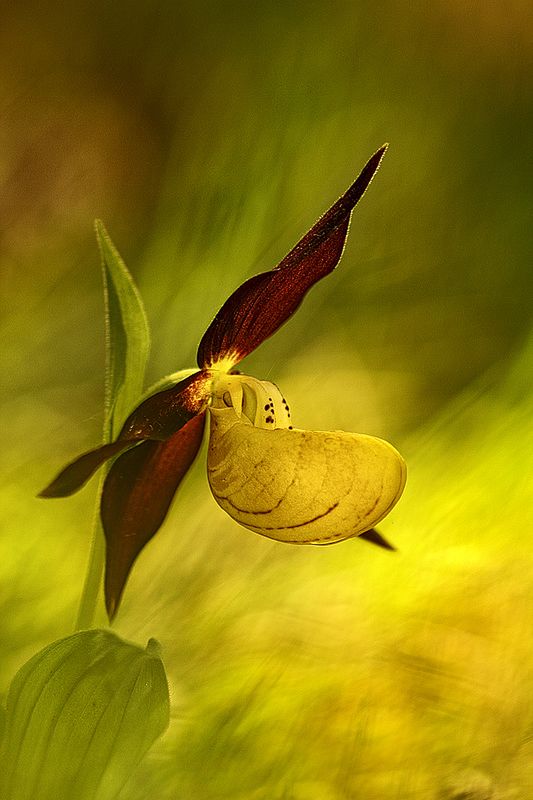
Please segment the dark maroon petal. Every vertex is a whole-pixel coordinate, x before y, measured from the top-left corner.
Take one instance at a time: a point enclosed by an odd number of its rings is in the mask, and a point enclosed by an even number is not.
[[[205,411],[190,420],[166,442],[146,441],[119,457],[113,465],[105,481],[102,495],[101,514],[107,544],[106,553],[105,596],[108,615],[111,620],[116,613],[130,571],[135,560],[146,544],[155,534],[163,522],[177,488],[193,461],[200,447],[205,423]]]
[[[135,444],[134,440],[120,440],[99,447],[83,454],[73,462],[66,466],[48,486],[39,493],[39,497],[48,498],[63,497],[71,495],[83,486],[97,469],[107,460]]]
[[[386,150],[385,144],[373,155],[351,187],[317,222],[280,263],[274,270],[254,276],[241,285],[223,305],[201,340],[197,355],[198,365],[202,368],[208,368],[224,361],[225,368],[230,368],[254,350],[280,327],[294,312],[311,286],[333,270],[341,257],[347,235],[351,212],[364,193],[377,169]]]
[[[153,395],[141,403],[127,419],[116,441],[101,446],[84,454],[63,469],[58,475],[38,496],[45,498],[68,496],[81,488],[104,462],[136,444],[149,439],[165,441],[207,406],[210,379],[204,372],[198,372],[168,389]]]
[[[209,397],[211,377],[203,371],[199,371],[179,382],[175,386],[152,395],[140,404],[130,415],[124,424],[120,433],[118,439],[152,439],[162,441],[166,440],[182,427],[189,420],[205,408]]]
[[[368,542],[376,545],[384,549],[391,551],[396,551],[396,547],[395,547],[390,543],[382,536],[377,529],[370,529],[358,535],[358,537]]]

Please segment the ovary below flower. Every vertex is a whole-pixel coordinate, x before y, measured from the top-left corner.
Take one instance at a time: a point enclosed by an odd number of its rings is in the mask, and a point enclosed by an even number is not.
[[[298,544],[329,544],[363,534],[385,517],[400,498],[406,481],[406,464],[393,445],[376,437],[344,432],[307,431],[292,428],[287,404],[275,385],[245,376],[230,376],[216,382],[210,407],[210,438],[208,456],[208,478],[213,495],[219,505],[236,521],[248,529],[275,540]]]

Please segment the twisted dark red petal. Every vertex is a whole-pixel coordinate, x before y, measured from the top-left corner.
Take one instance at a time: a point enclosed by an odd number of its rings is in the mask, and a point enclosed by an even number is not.
[[[209,394],[211,377],[205,371],[199,371],[181,381],[172,387],[157,393],[149,397],[138,406],[127,419],[122,428],[118,439],[138,440],[149,439],[165,441],[184,425],[190,419],[206,407]]]
[[[210,376],[200,370],[169,389],[154,394],[141,403],[126,420],[116,441],[101,446],[83,454],[61,471],[58,475],[38,496],[47,498],[68,496],[82,487],[99,467],[107,460],[145,440],[165,441],[206,407],[209,391]]]
[[[295,311],[310,287],[334,269],[341,257],[348,231],[351,212],[364,193],[378,168],[388,145],[384,145],[369,160],[356,180],[343,196],[326,212],[280,263],[275,269],[252,277],[239,287],[224,304],[205,333],[198,348],[197,361],[200,368],[208,368],[223,360],[230,365],[235,365],[276,331]]]
[[[74,493],[82,487],[99,467],[107,460],[136,444],[134,440],[118,440],[87,452],[78,457],[75,461],[67,465],[46,488],[41,491],[38,496],[45,498],[65,497]]]
[[[163,523],[176,490],[196,456],[201,444],[205,420],[205,411],[188,421],[182,428],[165,441],[145,441],[116,460],[105,480],[101,505],[101,514],[107,546],[106,553],[105,596],[106,606],[110,619],[115,615],[130,571],[137,556]]]

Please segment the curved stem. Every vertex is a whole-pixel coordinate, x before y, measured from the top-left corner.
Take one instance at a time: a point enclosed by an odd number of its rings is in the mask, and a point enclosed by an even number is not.
[[[100,500],[104,477],[102,476],[97,497],[93,526],[93,532],[89,559],[75,625],[75,631],[93,627],[105,563],[105,541],[99,513]]]

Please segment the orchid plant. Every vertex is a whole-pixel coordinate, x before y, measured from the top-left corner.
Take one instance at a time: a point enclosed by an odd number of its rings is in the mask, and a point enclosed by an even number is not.
[[[337,267],[345,245],[352,211],[374,176],[386,150],[386,144],[371,157],[356,180],[273,270],[256,275],[243,283],[222,306],[202,338],[197,353],[198,368],[177,373],[155,387],[129,415],[115,439],[85,453],[64,468],[41,493],[41,497],[64,497],[80,489],[100,466],[113,459],[102,488],[100,510],[106,544],[105,603],[110,620],[116,614],[130,570],[143,548],[161,527],[177,489],[200,449],[207,417],[210,429],[207,465],[210,488],[216,501],[236,522],[256,533],[285,543],[325,545],[357,536],[389,549],[394,549],[374,528],[397,503],[406,482],[406,466],[395,447],[378,438],[361,434],[299,430],[293,428],[288,404],[275,384],[239,373],[235,367],[269,337],[294,313],[310,287]]]

